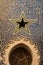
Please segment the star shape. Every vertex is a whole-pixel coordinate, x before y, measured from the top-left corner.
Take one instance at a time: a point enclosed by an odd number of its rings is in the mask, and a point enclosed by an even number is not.
[[[23,17],[21,22],[16,22],[19,24],[19,28],[25,27],[25,25],[29,22],[24,22]]]
[[[20,30],[22,29],[29,33],[30,34],[31,34],[30,30],[31,29],[27,28],[27,24],[30,25],[35,22],[37,21],[37,19],[33,19],[29,18],[27,19],[23,10],[19,18],[15,19],[9,19],[9,21],[16,25],[15,29],[14,30],[14,34]]]

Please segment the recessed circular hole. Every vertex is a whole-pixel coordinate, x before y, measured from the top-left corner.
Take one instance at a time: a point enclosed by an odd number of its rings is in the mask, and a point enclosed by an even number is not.
[[[32,59],[31,50],[30,52],[28,48],[27,50],[25,44],[24,46],[22,45],[16,45],[18,46],[14,46],[11,50],[9,56],[9,61],[10,65],[31,65],[32,61]]]

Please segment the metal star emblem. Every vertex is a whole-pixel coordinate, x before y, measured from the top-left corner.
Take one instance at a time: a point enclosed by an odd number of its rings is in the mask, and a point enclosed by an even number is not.
[[[16,25],[15,29],[13,34],[14,34],[20,30],[22,29],[29,33],[30,34],[31,34],[30,29],[26,27],[28,23],[29,26],[30,25],[38,20],[36,19],[30,19],[32,18],[27,19],[25,16],[24,12],[23,10],[19,18],[17,19],[9,19],[9,21]]]

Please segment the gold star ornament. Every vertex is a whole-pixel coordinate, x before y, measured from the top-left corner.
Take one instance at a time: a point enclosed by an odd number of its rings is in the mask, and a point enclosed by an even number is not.
[[[26,31],[27,33],[31,34],[30,30],[27,26],[27,24],[30,25],[35,22],[37,21],[37,19],[33,19],[29,18],[27,19],[24,12],[23,10],[19,18],[15,19],[9,19],[9,21],[16,25],[15,30],[14,28],[14,33],[12,34],[14,34],[21,30],[22,29]]]

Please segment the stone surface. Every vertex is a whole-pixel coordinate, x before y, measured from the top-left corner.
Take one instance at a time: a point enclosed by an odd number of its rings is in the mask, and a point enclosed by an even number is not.
[[[4,48],[9,41],[10,40],[14,37],[18,37],[22,35],[23,36],[27,37],[31,39],[37,43],[36,45],[38,45],[40,54],[41,56],[41,60],[40,65],[43,65],[43,19],[42,21],[43,15],[43,6],[42,8],[43,4],[43,0],[0,0],[0,50],[1,54],[3,53],[2,52]],[[19,31],[17,34],[13,35],[13,32],[15,28],[15,25],[8,20],[12,18],[13,19],[14,18],[18,18],[23,10],[25,12],[25,16],[28,18],[34,18],[32,19],[36,18],[37,20],[38,21],[34,23],[29,26],[28,24],[27,27],[29,27],[31,31],[31,36],[26,32],[23,30]],[[1,60],[0,63],[2,65],[4,65]],[[1,56],[1,55],[0,55],[0,56]]]

